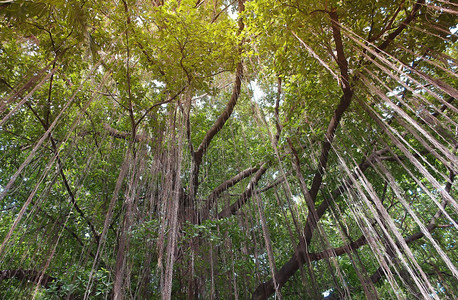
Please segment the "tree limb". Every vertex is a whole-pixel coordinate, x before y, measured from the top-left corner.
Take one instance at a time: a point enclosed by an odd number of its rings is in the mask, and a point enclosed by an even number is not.
[[[177,98],[186,88],[186,86],[174,95],[168,99],[154,104],[138,119],[136,123],[136,127],[154,108],[163,104],[169,103]]]
[[[280,286],[284,285],[289,278],[305,263],[307,254],[306,247],[311,240],[313,232],[317,225],[315,218],[311,218],[311,212],[307,217],[304,232],[304,236],[305,240],[301,239],[291,259],[286,263],[282,267],[276,274],[276,281]],[[332,203],[334,201],[346,190],[345,187],[353,185],[349,177],[348,179],[333,191],[330,197],[325,198],[323,202],[316,208],[316,220],[318,220],[322,217]],[[274,292],[274,288],[272,278],[270,280],[258,286],[253,295],[253,299],[265,299]],[[358,166],[360,172],[354,171],[352,175],[356,178],[359,174],[365,172],[368,168],[372,166],[372,161],[378,156],[382,155],[388,151],[388,148],[384,148],[371,154],[362,162]]]
[[[380,44],[375,51],[379,52],[387,48],[390,43],[406,28],[408,24],[412,22],[416,17],[417,16],[417,12],[421,9],[422,5],[425,1],[426,0],[417,0],[410,13],[402,23],[398,26],[396,30],[389,34],[385,41]]]
[[[437,219],[442,216],[442,211],[439,209],[431,219],[425,228],[430,232],[431,232],[437,228],[443,227],[440,225],[436,224]],[[420,231],[407,237],[403,240],[408,244],[409,244],[423,237],[424,233]],[[371,281],[375,283],[379,281],[384,275],[383,268],[379,267],[375,273],[371,275]],[[453,182],[456,174],[452,171],[450,171],[449,181],[445,184],[445,192],[450,193]],[[441,204],[442,208],[446,209],[445,208],[447,204],[447,200],[443,200]]]
[[[216,200],[222,193],[242,180],[259,170],[259,167],[253,167],[244,170],[238,174],[220,184],[220,185],[213,190],[211,194],[207,197],[206,202],[206,209],[209,210],[211,209],[213,205]]]
[[[373,42],[377,40],[379,38],[387,31],[391,29],[393,27],[391,27],[394,21],[400,12],[404,5],[405,0],[403,0],[399,5],[397,9],[391,18],[386,26],[377,34],[373,37],[368,38],[368,39],[369,42]]]
[[[208,130],[196,151],[192,153],[193,163],[192,161],[191,184],[191,190],[192,198],[197,193],[198,185],[199,185],[198,178],[200,166],[202,162],[202,159],[215,135],[222,129],[224,125],[231,115],[240,95],[243,75],[243,64],[241,61],[237,64],[234,84],[231,97],[224,110],[217,119],[210,129]],[[244,28],[243,18],[239,17],[238,26],[239,26],[238,33],[240,35]],[[244,10],[244,0],[238,0],[238,9],[240,15]],[[243,38],[239,45],[238,49],[239,55],[242,52]]]
[[[193,160],[194,164],[192,173],[193,179],[192,183],[195,189],[193,193],[197,193],[198,179],[198,175],[203,156],[206,152],[210,143],[217,133],[222,129],[224,125],[231,115],[239,97],[241,89],[241,85],[243,74],[243,66],[240,61],[237,66],[237,69],[235,77],[235,81],[231,97],[227,104],[225,109],[215,122],[212,127],[208,130],[198,148],[193,154]]]
[[[324,251],[316,253],[308,253],[309,258],[313,261],[317,261],[319,260],[343,255],[354,251],[362,246],[367,244],[366,237],[363,235],[355,241],[352,242],[343,246],[336,248],[324,250]]]
[[[43,272],[32,270],[15,269],[13,270],[0,270],[0,282],[4,280],[10,279],[14,278],[21,281],[29,281],[35,283],[40,282],[40,277],[42,277],[41,284],[44,288],[49,288],[52,282],[57,279],[47,274],[43,274]]]
[[[252,195],[258,182],[262,176],[267,170],[267,165],[265,162],[258,170],[255,174],[251,179],[245,191],[239,198],[236,202],[229,206],[223,209],[218,215],[218,219],[230,217],[232,215],[236,214],[239,209],[245,204]]]
[[[99,236],[94,226],[91,221],[87,218],[85,214],[80,208],[77,203],[73,192],[69,184],[64,171],[62,162],[60,158],[57,145],[54,139],[51,134],[49,136],[54,154],[56,155],[56,159],[59,171],[60,174],[65,187],[70,197],[70,202],[75,208],[75,209],[79,214],[86,222],[90,228],[97,243],[99,240]],[[42,120],[38,114],[28,102],[26,102],[27,107],[28,107],[39,121],[43,127],[45,131],[48,130],[48,124],[43,120]]]
[[[343,94],[326,131],[325,139],[322,143],[322,149],[319,160],[318,168],[313,179],[309,192],[312,200],[315,201],[321,186],[328,159],[329,152],[335,135],[336,130],[344,113],[348,108],[351,102],[353,92],[350,84],[348,70],[348,64],[344,53],[338,16],[335,9],[330,11],[326,11],[331,17],[333,36],[335,42],[337,55],[337,61],[341,75],[341,86]],[[321,218],[329,206],[332,200],[325,200],[313,213],[318,218],[311,218],[312,214],[309,212],[304,230],[306,241],[301,240],[291,259],[282,266],[280,270],[276,272],[275,277],[278,285],[283,286],[286,282],[299,268],[305,261],[306,250],[306,245],[310,242],[313,232],[317,225],[317,221]],[[383,43],[379,46],[377,51],[382,51],[403,31],[410,22],[414,20],[424,0],[418,0],[409,15],[399,26],[395,31],[391,33]],[[266,299],[275,292],[272,279],[268,281],[260,284],[253,293],[253,299]],[[358,79],[355,76],[354,80]]]
[[[280,177],[272,182],[268,185],[260,189],[256,190],[256,193],[261,194],[259,193],[263,193],[275,187],[285,181],[287,179],[284,177]],[[287,173],[286,175],[288,175]]]
[[[127,132],[121,131],[118,130],[113,128],[109,125],[105,123],[103,126],[110,136],[117,138],[124,139],[130,139],[132,138],[132,134]],[[154,140],[150,137],[145,135],[140,135],[136,134],[134,140],[136,142],[141,142],[152,141]]]

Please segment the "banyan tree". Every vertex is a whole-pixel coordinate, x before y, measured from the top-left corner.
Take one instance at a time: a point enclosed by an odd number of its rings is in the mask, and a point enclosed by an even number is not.
[[[418,299],[456,299],[458,292],[457,248],[458,212],[456,178],[457,171],[458,93],[457,2],[452,0],[169,0],[45,0],[32,1],[0,0],[0,299]]]

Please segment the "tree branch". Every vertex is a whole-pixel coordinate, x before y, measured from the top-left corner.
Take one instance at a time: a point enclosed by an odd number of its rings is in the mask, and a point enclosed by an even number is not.
[[[253,167],[244,170],[238,174],[220,184],[220,185],[213,190],[211,194],[207,197],[206,202],[206,210],[210,210],[217,199],[222,193],[242,180],[259,170],[259,167]]]
[[[331,145],[334,139],[336,130],[344,113],[350,105],[353,93],[352,88],[350,87],[348,71],[348,64],[344,53],[342,40],[340,31],[340,27],[337,14],[335,10],[334,10],[329,13],[331,17],[334,41],[335,40],[337,55],[337,62],[339,66],[341,74],[341,86],[343,93],[340,101],[328,126],[324,140],[322,143],[322,150],[320,155],[318,168],[314,176],[310,190],[310,196],[314,202],[322,183],[323,177],[327,164],[330,148],[331,150]]]
[[[132,138],[132,134],[127,132],[121,131],[118,130],[113,128],[109,125],[107,124],[103,124],[104,129],[108,132],[109,135],[116,138],[125,139],[130,139]],[[141,142],[152,141],[154,140],[150,137],[145,135],[140,135],[136,134],[134,140],[136,142]]]
[[[275,187],[285,181],[286,179],[285,177],[281,177],[277,179],[273,181],[273,182],[266,186],[262,188],[255,191],[257,194],[263,193]],[[288,175],[287,173],[286,175]]]
[[[258,182],[262,176],[267,170],[267,166],[265,162],[258,170],[255,174],[251,179],[245,191],[239,198],[237,201],[228,207],[224,208],[218,215],[217,219],[225,218],[229,217],[237,213],[237,212],[248,200],[252,195],[255,188]]]
[[[309,258],[313,261],[317,261],[323,259],[339,256],[350,253],[354,251],[362,246],[367,244],[366,237],[363,235],[355,241],[351,242],[350,243],[340,247],[331,249],[328,249],[321,252],[315,253],[308,253]]]
[[[86,222],[90,228],[97,243],[99,240],[99,236],[94,226],[91,222],[86,216],[85,214],[80,208],[77,203],[73,192],[69,185],[67,178],[63,169],[63,165],[60,158],[57,145],[54,139],[50,133],[49,137],[52,146],[52,150],[56,156],[57,165],[63,182],[68,194],[69,194],[71,203],[79,214]],[[46,132],[48,129],[48,124],[43,120],[42,120],[38,114],[28,102],[26,102],[26,105],[32,112],[39,121],[43,127]]]
[[[386,31],[390,30],[393,23],[396,18],[403,7],[404,5],[405,0],[403,0],[399,5],[397,9],[386,26],[377,34],[373,37],[368,38],[369,43],[370,42],[374,42],[375,41],[383,35]]]
[[[43,274],[43,272],[32,270],[14,269],[16,270],[0,270],[0,282],[4,280],[10,279],[14,278],[21,281],[29,281],[35,283],[39,282],[40,277],[42,277],[41,284],[44,288],[49,288],[51,283],[57,279],[47,274]]]
[[[198,175],[203,156],[206,152],[210,143],[217,133],[222,129],[224,125],[231,115],[239,97],[241,89],[241,85],[243,74],[243,66],[241,62],[237,64],[237,69],[235,77],[235,81],[231,97],[227,104],[225,109],[205,135],[201,143],[197,149],[193,154],[194,167],[193,168],[193,183],[195,189],[194,193],[198,192],[197,191],[198,181]]]
[[[343,94],[330,122],[323,142],[318,167],[313,179],[311,187],[308,192],[308,195],[304,195],[311,203],[315,201],[322,183],[327,164],[329,154],[336,130],[344,113],[350,105],[353,94],[349,79],[348,69],[348,65],[345,54],[341,34],[341,29],[336,9],[332,9],[329,13],[337,55],[337,61],[341,75],[341,87]],[[313,209],[309,212],[304,230],[306,241],[301,239],[293,257],[275,274],[276,283],[281,287],[285,284],[290,277],[294,274],[305,261],[306,249],[318,221],[327,209],[330,204],[325,204],[317,209]],[[261,283],[256,289],[253,295],[253,299],[266,299],[275,292],[272,279],[265,283]]]
[[[377,52],[381,51],[387,48],[390,43],[405,29],[409,23],[410,23],[416,18],[417,12],[421,9],[422,5],[425,1],[426,0],[418,0],[413,7],[410,14],[409,14],[403,22],[399,25],[397,29],[390,34],[388,36],[385,41],[380,44],[377,48]]]
[[[333,36],[336,47],[337,57],[337,61],[341,75],[341,86],[343,94],[326,131],[325,139],[322,143],[322,149],[319,160],[318,168],[314,176],[309,193],[312,200],[315,201],[321,186],[328,159],[329,154],[336,130],[344,113],[348,108],[351,102],[353,93],[349,80],[348,65],[343,49],[340,26],[336,9],[330,11],[326,11],[331,17]],[[304,230],[306,240],[300,242],[292,258],[286,263],[282,267],[275,275],[276,281],[279,286],[283,286],[286,282],[298,269],[305,261],[306,246],[310,241],[313,233],[318,221],[322,216],[330,205],[332,200],[325,199],[315,212],[309,212]],[[404,30],[409,23],[413,21],[424,0],[418,0],[409,15],[400,25],[395,31],[391,33],[383,43],[379,46],[377,51],[382,51]],[[266,299],[275,292],[272,279],[268,281],[260,284],[253,293],[253,299]],[[337,190],[336,195],[342,192]],[[316,214],[317,218],[311,217]]]
[[[316,227],[317,223],[314,218],[311,217],[311,213],[308,214],[304,230],[305,236],[305,241],[301,240],[292,257],[288,262],[284,264],[282,268],[277,272],[276,277],[277,283],[281,282],[285,283],[298,269],[301,266],[305,263],[307,254],[306,249],[307,249],[306,245],[310,242],[313,232]],[[316,219],[319,220],[324,214],[332,203],[334,201],[346,190],[345,186],[350,186],[353,184],[349,177],[347,180],[331,192],[331,197],[327,198],[320,204],[316,210]],[[387,152],[389,148],[384,148],[369,155],[363,162],[358,165],[359,172],[354,171],[351,175],[355,178],[358,177],[358,174],[363,173],[370,167],[372,166],[372,161],[377,157]],[[254,293],[253,298],[256,299],[263,299],[269,295],[268,292],[273,293],[274,290],[272,278],[270,280],[259,285]]]
[[[176,99],[186,88],[186,86],[185,86],[178,92],[175,95],[168,99],[154,104],[137,120],[136,125],[137,126],[155,107],[168,103]]]
[[[438,228],[444,227],[443,226],[436,224],[437,219],[442,216],[442,211],[439,209],[431,219],[425,228],[430,232]],[[403,240],[408,244],[409,244],[423,237],[424,233],[420,231],[407,237]],[[379,267],[375,273],[370,276],[372,282],[375,283],[379,281],[384,275],[383,268]],[[445,184],[445,191],[449,194],[451,191],[452,183],[454,182],[455,174],[453,171],[450,171],[449,181]],[[447,204],[447,200],[443,200],[441,204],[442,208],[446,209],[445,208]]]
[[[241,60],[237,65],[234,84],[230,100],[227,104],[225,109],[217,119],[211,128],[208,130],[196,151],[192,153],[193,163],[191,177],[191,190],[192,198],[197,193],[198,185],[199,185],[198,178],[200,166],[202,162],[202,159],[215,135],[222,129],[224,125],[231,115],[240,95],[243,75],[243,65]],[[241,17],[239,17],[238,25],[239,27],[238,33],[240,35],[244,28],[244,24]],[[239,15],[244,11],[244,0],[238,0]],[[238,47],[239,55],[242,52],[243,38]]]

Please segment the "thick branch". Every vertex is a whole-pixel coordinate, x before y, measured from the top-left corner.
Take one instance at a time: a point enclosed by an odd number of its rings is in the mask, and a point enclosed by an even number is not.
[[[266,164],[263,164],[251,179],[245,191],[239,198],[236,202],[222,210],[218,215],[218,219],[230,217],[232,215],[236,214],[239,209],[248,201],[252,195],[258,182],[262,176],[267,170],[267,168]]]
[[[277,76],[277,83],[278,81],[277,88],[277,97],[274,110],[275,119],[275,123],[277,131],[274,139],[274,143],[275,145],[278,143],[282,129],[279,113],[279,107],[281,98],[282,90],[282,80],[280,76]]]
[[[191,177],[191,196],[194,196],[197,192],[199,183],[198,180],[199,171],[203,156],[204,156],[212,140],[215,136],[222,128],[231,115],[240,95],[242,79],[243,77],[243,65],[241,61],[237,64],[235,80],[231,97],[224,110],[214,123],[212,127],[208,130],[196,151],[192,153],[193,163]],[[239,17],[238,24],[239,28],[238,32],[240,35],[244,28],[243,18]],[[244,10],[244,0],[238,0],[238,4],[239,16]],[[239,55],[242,52],[243,38],[239,45]]]
[[[200,164],[203,156],[206,152],[211,141],[214,137],[222,128],[231,115],[234,108],[240,95],[241,85],[243,74],[243,66],[241,62],[237,65],[236,77],[231,97],[227,104],[225,109],[212,126],[206,134],[198,148],[194,154],[195,161]]]
[[[56,280],[57,279],[47,274],[43,274],[43,272],[32,270],[14,269],[16,270],[4,270],[0,271],[0,282],[4,280],[10,279],[14,278],[21,281],[27,281],[35,283],[39,282],[40,277],[42,277],[41,284],[44,288],[49,288],[51,283],[52,282]]]
[[[336,11],[333,11],[329,13],[332,21],[333,36],[335,41],[337,54],[337,61],[340,69],[342,82],[341,83],[343,94],[330,122],[322,145],[322,150],[320,155],[318,168],[315,174],[310,190],[310,195],[313,201],[315,200],[321,185],[323,177],[327,164],[329,152],[331,148],[331,145],[334,139],[336,130],[344,113],[350,105],[353,93],[349,83],[348,66],[346,58],[344,53],[342,40],[340,31],[340,27]]]
[[[244,170],[238,174],[229,179],[225,181],[213,190],[206,200],[206,209],[209,210],[211,209],[213,205],[216,200],[221,194],[222,193],[236,184],[254,173],[259,170],[259,167],[253,167]]]
[[[308,255],[311,261],[317,261],[322,259],[329,258],[337,256],[340,256],[344,254],[350,253],[354,251],[362,246],[367,244],[367,242],[365,236],[363,235],[355,241],[352,242],[348,244],[337,248],[324,250],[324,251],[316,253],[309,253]]]
[[[376,51],[380,51],[386,49],[391,42],[406,28],[408,24],[412,22],[416,17],[418,11],[421,9],[422,5],[425,1],[423,0],[418,0],[413,7],[411,12],[406,18],[398,27],[397,29],[388,35],[387,39],[378,46],[378,50]]]
[[[336,130],[344,113],[351,103],[353,92],[350,85],[348,70],[348,64],[345,56],[337,12],[334,8],[329,14],[331,18],[331,23],[337,55],[337,61],[341,75],[341,86],[343,94],[330,122],[323,142],[318,167],[313,179],[311,187],[307,195],[303,195],[309,198],[309,201],[315,202],[317,195],[322,183],[324,173],[326,169],[329,154]],[[306,222],[306,226],[304,230],[306,241],[301,240],[293,256],[275,275],[276,283],[281,287],[285,284],[290,277],[294,274],[305,261],[306,249],[318,221],[327,209],[330,204],[325,204],[322,208],[321,204],[317,210],[310,211]],[[275,292],[272,279],[267,282],[259,285],[253,295],[253,299],[266,299]]]
[[[104,129],[108,132],[109,135],[116,138],[125,139],[131,139],[132,137],[132,133],[131,133],[120,131],[111,127],[111,126],[107,124],[103,124]],[[141,142],[152,141],[152,138],[145,135],[140,135],[136,134],[134,139],[136,143],[137,142]]]
[[[337,13],[334,8],[329,14],[331,18],[334,41],[336,45],[337,61],[341,74],[343,95],[328,126],[325,138],[322,144],[322,150],[320,155],[318,168],[313,179],[311,187],[309,191],[311,198],[315,201],[321,185],[327,164],[329,152],[335,135],[336,130],[344,113],[351,103],[353,92],[350,85],[348,71],[348,64],[344,53]],[[293,256],[275,275],[277,284],[283,286],[286,282],[298,269],[305,261],[306,250],[306,245],[310,242],[313,231],[316,227],[317,222],[325,212],[331,203],[329,199],[324,201],[317,209],[316,214],[317,218],[311,218],[311,213],[307,218],[306,225],[304,230],[306,241],[301,241]],[[409,15],[398,27],[395,31],[391,33],[383,43],[379,46],[377,51],[383,50],[405,29],[408,24],[414,20],[424,0],[418,0]],[[262,283],[258,286],[253,295],[253,299],[266,299],[275,292],[272,279],[267,282]],[[340,190],[335,194],[341,194]]]
[[[348,179],[333,191],[330,198],[325,198],[323,202],[318,207],[316,210],[316,218],[312,218],[310,212],[307,218],[304,231],[305,235],[305,241],[302,239],[296,249],[294,254],[290,260],[282,266],[282,267],[276,274],[276,281],[280,286],[284,285],[289,278],[306,262],[307,249],[306,245],[310,242],[313,232],[318,222],[313,220],[319,220],[327,210],[333,201],[334,201],[347,189],[344,187],[353,185],[352,180]],[[355,179],[359,176],[358,174],[364,173],[368,168],[372,166],[372,161],[377,157],[387,152],[389,148],[385,148],[374,152],[366,158],[363,162],[358,165],[360,172],[354,171],[352,175]],[[274,292],[274,288],[272,278],[270,280],[259,285],[253,295],[253,299],[265,299]]]

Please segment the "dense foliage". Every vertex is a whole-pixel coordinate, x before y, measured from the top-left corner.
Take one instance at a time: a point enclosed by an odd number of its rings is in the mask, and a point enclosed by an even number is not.
[[[443,0],[314,1],[130,0],[112,1],[44,0],[40,1],[0,1],[0,299],[157,299],[220,299],[241,298],[266,299],[272,296],[287,299],[374,299],[453,298],[458,295],[456,261],[457,206],[456,200],[457,144],[457,4]]]

